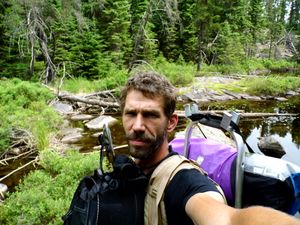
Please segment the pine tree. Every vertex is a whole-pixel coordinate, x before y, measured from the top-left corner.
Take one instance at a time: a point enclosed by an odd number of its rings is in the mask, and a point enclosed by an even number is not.
[[[120,69],[125,62],[129,62],[129,52],[131,52],[131,41],[129,32],[130,24],[130,20],[129,13],[130,6],[128,0],[109,0],[104,3],[103,8],[101,15],[97,18],[95,18],[97,21],[100,34],[105,44],[105,50],[111,57],[112,62],[119,66]]]
[[[155,4],[155,0],[144,0],[142,1],[132,0],[130,9],[131,19],[130,29],[133,42],[132,56],[129,65],[129,72],[133,67],[134,65],[140,63],[140,61],[144,61],[148,62],[153,60],[157,53],[158,48],[157,47],[156,35],[153,31],[154,25],[152,22],[152,13],[154,9]]]

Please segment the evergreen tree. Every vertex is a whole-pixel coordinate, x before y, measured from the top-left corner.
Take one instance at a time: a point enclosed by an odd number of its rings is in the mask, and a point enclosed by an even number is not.
[[[131,52],[131,41],[129,32],[130,24],[130,20],[129,13],[130,6],[128,0],[107,0],[103,5],[102,12],[97,18],[93,18],[97,21],[99,31],[105,45],[105,50],[111,58],[112,62],[119,66],[120,69],[124,63],[129,61],[129,52]]]
[[[23,47],[25,42],[24,37],[20,35],[23,34],[23,29],[21,15],[22,10],[21,6],[13,1],[9,1],[1,0],[1,28],[0,53],[1,57],[0,60],[1,66],[0,71],[0,75],[10,78],[13,77],[17,77],[24,78],[27,73],[27,66],[28,58],[26,52]]]
[[[152,22],[152,13],[155,8],[155,0],[144,0],[142,1],[132,0],[130,10],[132,21],[130,26],[131,36],[133,43],[132,56],[129,65],[129,70],[131,70],[134,64],[138,63],[142,60],[147,61],[152,61],[157,54],[157,42],[156,35],[153,31],[154,25]]]
[[[269,58],[274,57],[272,56],[276,57],[276,40],[280,38],[283,35],[284,31],[284,21],[279,20],[281,17],[280,12],[281,12],[280,8],[280,4],[274,0],[266,0],[266,6],[265,4],[266,10],[267,24],[265,24],[269,27],[268,31],[269,35]]]
[[[261,0],[250,0],[249,7],[249,12],[250,28],[250,32],[252,37],[253,43],[256,43],[258,40],[258,35],[262,28],[263,24],[263,1]]]
[[[299,0],[291,0],[291,4],[290,11],[288,17],[288,25],[289,29],[291,29],[298,33],[300,33],[300,4]]]
[[[181,48],[182,48],[181,55],[184,57],[185,61],[191,62],[195,62],[197,49],[197,35],[196,24],[192,21],[194,21],[194,16],[196,11],[196,7],[197,5],[195,1],[189,0],[185,0],[187,1],[180,1],[179,5],[179,9],[181,13],[181,21],[179,33],[180,41],[179,43]],[[200,14],[203,15],[204,17],[204,14]]]
[[[176,61],[181,53],[180,48],[178,45],[180,36],[180,17],[177,2],[176,0],[171,1],[161,1],[159,5],[157,5],[153,13],[153,23],[155,27],[153,31],[157,34],[157,38],[159,51],[161,51],[166,59],[170,61]]]
[[[101,64],[103,61],[102,53],[102,49],[101,42],[99,36],[94,32],[87,30],[82,31],[84,32],[78,32],[75,37],[75,42],[76,44],[71,47],[70,50],[72,52],[71,56],[72,68],[72,73],[75,77],[98,78],[103,78],[105,71],[100,69],[105,65]]]
[[[242,41],[241,42],[242,37],[240,33],[232,31],[232,27],[228,22],[224,22],[220,34],[220,39],[219,37],[217,48],[218,56],[216,60],[217,63],[229,65],[234,65],[242,62],[245,58],[245,54],[243,46]]]

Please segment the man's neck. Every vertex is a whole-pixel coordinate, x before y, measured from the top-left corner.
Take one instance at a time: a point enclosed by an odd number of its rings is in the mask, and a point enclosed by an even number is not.
[[[135,159],[136,164],[142,169],[145,174],[147,174],[153,171],[156,167],[163,159],[167,157],[169,153],[168,142],[166,142],[162,144],[162,145],[151,157],[145,160],[137,159]]]

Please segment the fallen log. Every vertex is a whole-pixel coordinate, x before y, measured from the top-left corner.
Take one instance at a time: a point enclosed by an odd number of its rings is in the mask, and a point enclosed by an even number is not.
[[[282,117],[287,116],[299,116],[299,114],[295,113],[242,113],[241,116],[243,118],[249,118],[266,117],[279,117],[284,116]]]
[[[111,102],[95,99],[89,99],[81,97],[68,95],[62,94],[64,95],[58,95],[58,98],[61,100],[67,100],[73,102],[81,102],[86,104],[102,106],[103,107],[119,107],[119,104],[116,102]]]
[[[290,116],[299,116],[300,114],[294,113],[253,113],[241,112],[237,112],[239,113],[241,118],[251,118],[268,117],[273,117]],[[224,113],[225,112],[229,112],[225,110],[210,110],[208,111],[200,111],[200,113],[205,114],[209,114],[222,116]],[[176,111],[179,117],[185,117],[185,112],[183,111]]]

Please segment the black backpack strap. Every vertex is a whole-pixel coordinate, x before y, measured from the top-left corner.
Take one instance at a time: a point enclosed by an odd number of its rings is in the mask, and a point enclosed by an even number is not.
[[[194,122],[197,121],[202,124],[205,125],[225,131],[224,130],[224,129],[221,125],[222,117],[217,115],[206,114],[202,113],[194,113],[187,117],[190,119]],[[230,122],[230,129],[231,129],[242,137],[243,141],[251,153],[255,153],[254,151],[246,141],[241,133],[241,132],[238,126],[235,122],[231,121]]]

